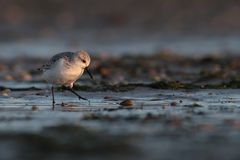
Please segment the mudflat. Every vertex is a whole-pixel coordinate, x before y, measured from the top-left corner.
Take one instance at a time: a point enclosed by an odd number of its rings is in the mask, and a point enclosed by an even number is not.
[[[80,100],[69,92],[63,91],[60,87],[56,89],[56,106],[52,108],[50,86],[41,80],[41,74],[36,69],[47,60],[29,58],[6,61],[1,61],[0,88],[0,158],[5,159],[36,159],[77,159],[81,158],[94,159],[160,159],[175,159],[182,155],[186,159],[236,159],[240,157],[239,151],[240,143],[239,137],[240,133],[240,102],[239,89],[240,85],[239,76],[240,66],[238,62],[240,57],[236,56],[213,55],[197,58],[177,55],[170,53],[158,53],[153,55],[143,56],[131,56],[111,57],[104,55],[100,55],[93,57],[91,68],[96,81],[91,81],[87,76],[83,76],[76,84],[74,88],[80,95],[89,99],[90,103]]]

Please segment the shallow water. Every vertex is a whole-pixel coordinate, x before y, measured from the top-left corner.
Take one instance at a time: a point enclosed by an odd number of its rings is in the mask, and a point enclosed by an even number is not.
[[[4,137],[4,142],[0,147],[1,157],[8,157],[15,158],[19,155],[22,157],[28,157],[24,149],[15,148],[19,145],[24,146],[26,150],[30,149],[28,145],[29,135],[40,136],[37,140],[34,141],[33,151],[30,157],[32,158],[43,152],[49,155],[48,159],[55,159],[60,151],[66,158],[84,157],[106,159],[116,158],[120,157],[137,159],[143,157],[151,159],[157,159],[161,157],[168,159],[174,159],[186,152],[185,159],[206,159],[217,158],[226,159],[239,158],[239,154],[238,149],[240,146],[239,136],[240,132],[240,103],[239,89],[235,89],[215,90],[211,89],[195,90],[159,90],[139,87],[134,90],[125,92],[87,92],[77,91],[84,97],[90,99],[90,104],[86,101],[79,100],[68,92],[56,92],[56,104],[54,110],[52,109],[50,92],[46,90],[46,86],[35,84],[38,86],[43,86],[44,90],[36,91],[12,91],[9,96],[0,96],[0,139]],[[104,143],[114,147],[113,155],[106,155],[95,151],[96,148],[88,148],[88,152],[81,154],[81,150],[86,150],[87,146],[83,145],[88,142],[96,147],[95,141],[89,139],[87,136],[85,140],[80,140],[76,137],[66,138],[75,132],[78,134],[82,133],[81,128],[97,137],[100,136],[102,141],[99,147],[105,148],[107,153],[109,149]],[[40,141],[41,137],[48,138],[60,142],[65,139],[62,143],[79,149],[74,151],[65,150],[59,143],[57,148],[47,151],[37,148],[43,144],[50,146],[52,145]],[[133,106],[120,107],[119,103],[126,99],[132,99]],[[107,137],[114,141],[107,141],[102,137]],[[83,144],[73,144],[75,140]],[[13,140],[19,137],[24,140]],[[62,127],[64,132],[60,133]],[[10,136],[3,136],[8,133]],[[64,101],[64,106],[60,105]],[[7,150],[11,147],[11,151]],[[80,126],[80,132],[78,132]]]
[[[94,33],[85,32],[77,33],[73,36],[69,36],[40,38],[35,38],[15,40],[8,42],[0,42],[0,58],[10,59],[23,56],[47,58],[52,56],[57,53],[65,51],[86,50],[90,52],[92,56],[97,53],[102,53],[112,55],[116,55],[129,54],[133,55],[144,54],[150,54],[165,50],[184,55],[197,56],[197,57],[212,53],[215,54],[227,53],[236,54],[240,52],[239,44],[240,40],[239,36],[188,36],[166,35],[158,33],[152,35],[142,34],[142,32],[131,32],[127,33],[119,31],[103,31],[103,33]]]

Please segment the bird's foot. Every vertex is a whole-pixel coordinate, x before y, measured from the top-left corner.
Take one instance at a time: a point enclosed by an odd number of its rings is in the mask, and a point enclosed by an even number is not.
[[[80,101],[80,99],[87,100],[87,101],[89,100],[83,97],[79,96],[78,97]]]
[[[78,96],[79,100],[82,99],[88,101],[90,107],[90,100],[86,98],[84,98],[80,96]]]

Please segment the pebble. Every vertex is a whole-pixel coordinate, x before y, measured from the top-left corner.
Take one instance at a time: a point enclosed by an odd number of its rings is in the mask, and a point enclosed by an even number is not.
[[[123,101],[119,104],[122,106],[128,106],[129,107],[133,105],[133,104],[132,100],[128,99]]]
[[[176,106],[178,104],[175,102],[171,102],[170,105],[172,106]]]
[[[106,68],[101,68],[100,71],[100,73],[103,78],[107,78],[110,74],[110,70]]]
[[[7,96],[6,97],[10,95],[11,91],[10,89],[5,89],[1,91],[1,95],[3,96]]]
[[[27,81],[33,80],[32,79],[32,78],[31,74],[27,73],[29,72],[23,71],[19,73],[19,76],[20,80]]]
[[[38,110],[38,107],[36,105],[32,105],[32,106],[31,110],[34,111]]]
[[[3,79],[7,81],[13,81],[14,80],[13,76],[12,76],[8,74],[4,76]]]

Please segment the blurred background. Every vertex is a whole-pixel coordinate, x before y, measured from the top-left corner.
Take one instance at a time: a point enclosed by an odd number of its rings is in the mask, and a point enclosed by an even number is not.
[[[0,13],[0,54],[1,58],[12,58],[24,55],[36,57],[48,57],[58,52],[64,51],[87,50],[93,54],[104,53],[112,55],[131,54],[150,54],[166,50],[181,54],[196,56],[205,54],[228,53],[240,53],[240,39],[239,34],[240,23],[239,19],[240,15],[240,1],[232,0],[174,0],[105,0],[101,1],[97,0],[44,0],[40,1],[36,0],[0,0],[0,4],[1,8]]]

